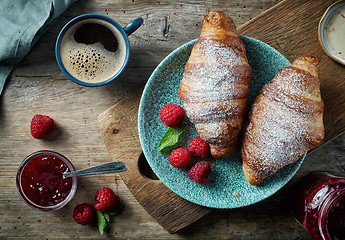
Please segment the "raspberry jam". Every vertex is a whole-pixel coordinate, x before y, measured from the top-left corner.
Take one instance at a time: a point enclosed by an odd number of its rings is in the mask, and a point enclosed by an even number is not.
[[[61,208],[67,204],[72,198],[76,190],[77,179],[74,177],[64,178],[63,175],[64,172],[74,171],[74,167],[67,158],[58,153],[50,151],[40,151],[32,154],[25,159],[20,166],[17,175],[17,188],[24,201],[30,206],[39,210],[56,210]]]
[[[292,208],[292,212],[294,216],[298,221],[308,232],[314,239],[335,240],[345,239],[345,176],[341,176],[338,174],[327,172],[311,172],[296,183],[293,188],[291,196]]]

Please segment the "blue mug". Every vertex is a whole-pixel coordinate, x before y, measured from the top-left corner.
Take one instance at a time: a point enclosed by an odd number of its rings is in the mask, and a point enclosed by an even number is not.
[[[63,28],[59,34],[56,42],[55,51],[57,62],[62,72],[71,80],[81,85],[90,87],[101,86],[106,84],[114,80],[123,72],[127,65],[130,54],[130,46],[128,36],[140,27],[143,23],[143,19],[140,17],[135,19],[123,27],[122,27],[114,20],[106,16],[98,14],[86,14],[77,17],[68,22]],[[97,58],[98,53],[95,57],[94,50],[87,49],[88,47],[92,48],[97,46],[102,47],[101,45],[80,45],[83,49],[89,53],[94,52],[89,56],[83,56],[88,54],[84,53],[77,55],[75,46],[79,46],[77,42],[73,42],[74,39],[70,39],[78,27],[83,25],[84,23],[93,23],[94,20],[97,23],[103,22],[109,30],[114,32],[114,37],[116,37],[118,44],[116,52],[109,52],[110,56],[115,58],[117,57],[121,59],[113,66],[110,65],[105,67],[107,75],[97,68],[104,67],[105,63],[101,61],[106,61],[110,64],[116,61],[107,61],[107,57],[101,56]],[[64,47],[72,45],[65,43],[69,41],[73,43],[73,47]],[[109,54],[105,50],[103,45],[103,53]],[[121,52],[121,57],[115,55]],[[97,65],[95,66],[91,66],[91,62]],[[97,79],[92,79],[92,77],[99,78]],[[63,52],[62,49],[62,43],[63,45]],[[93,67],[95,69],[89,69]]]

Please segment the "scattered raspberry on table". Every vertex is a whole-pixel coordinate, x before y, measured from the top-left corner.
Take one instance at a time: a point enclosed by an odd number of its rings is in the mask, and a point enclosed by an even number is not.
[[[52,130],[54,126],[54,120],[48,116],[38,114],[40,115],[36,115],[32,118],[30,130],[31,130],[31,134],[34,138],[39,139],[45,138]]]
[[[209,144],[199,137],[194,137],[190,142],[188,148],[194,157],[195,156],[203,158],[207,158],[210,154],[210,148]]]
[[[192,157],[192,156],[188,149],[180,147],[173,150],[172,151],[169,155],[168,159],[171,165],[176,168],[185,168],[190,164]]]
[[[102,188],[96,192],[95,196],[94,207],[101,212],[110,211],[114,210],[118,205],[119,201],[117,197],[111,188],[105,187]]]
[[[168,126],[173,128],[178,126],[179,125],[183,122],[185,116],[185,112],[183,108],[176,104],[166,104],[168,105],[164,105],[160,110],[160,118],[164,125]]]
[[[209,176],[211,172],[211,168],[209,164],[205,161],[198,161],[188,170],[187,174],[190,179],[199,184],[203,184],[207,182],[208,180],[208,176]]]
[[[95,211],[93,208],[93,207],[86,203],[84,203],[76,206],[73,213],[73,218],[78,224],[85,225],[91,224],[95,219]]]

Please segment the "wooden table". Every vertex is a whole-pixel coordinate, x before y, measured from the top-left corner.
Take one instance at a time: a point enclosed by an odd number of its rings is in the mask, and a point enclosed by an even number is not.
[[[68,157],[77,169],[108,162],[110,159],[99,129],[97,116],[119,101],[143,87],[154,69],[164,57],[180,45],[198,37],[201,27],[201,19],[206,9],[218,9],[227,12],[239,26],[279,2],[271,0],[223,1],[120,1],[101,1],[91,0],[76,2],[63,14],[41,38],[27,56],[11,74],[1,97],[0,108],[0,163],[1,168],[0,179],[1,183],[0,194],[0,238],[58,239],[65,238],[100,239],[96,225],[84,227],[75,223],[72,217],[72,211],[77,204],[85,202],[92,203],[96,191],[103,186],[112,187],[125,206],[124,214],[112,218],[112,223],[102,238],[137,239],[214,239],[311,239],[305,230],[294,220],[289,211],[287,197],[289,188],[294,181],[311,170],[329,170],[345,172],[345,158],[343,150],[345,146],[345,136],[341,136],[308,155],[300,170],[290,183],[273,196],[257,204],[245,208],[230,210],[216,210],[175,234],[169,234],[145,211],[132,195],[118,175],[110,174],[101,176],[81,177],[76,195],[68,205],[59,211],[43,212],[32,210],[20,199],[15,186],[15,176],[18,166],[25,157],[34,151],[46,149],[57,151]],[[130,36],[131,58],[127,68],[124,73],[118,80],[103,87],[91,88],[80,86],[67,79],[60,70],[55,59],[54,49],[55,41],[60,30],[71,18],[86,13],[97,13],[107,15],[115,19],[123,26],[134,18],[142,16],[145,24]],[[53,117],[58,127],[49,139],[39,140],[32,138],[30,131],[30,120],[36,114],[44,114]]]

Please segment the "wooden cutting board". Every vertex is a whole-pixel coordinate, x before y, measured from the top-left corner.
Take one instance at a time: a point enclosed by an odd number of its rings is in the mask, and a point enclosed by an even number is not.
[[[345,67],[335,62],[324,53],[318,41],[318,23],[324,12],[334,1],[330,0],[323,1],[307,0],[301,1],[285,0],[238,28],[238,33],[258,39],[272,46],[292,61],[300,55],[312,55],[322,59],[319,68],[319,75],[322,82],[321,87],[322,95],[325,105],[324,121],[326,132],[323,144],[339,135],[345,131]],[[141,149],[137,127],[137,121],[138,107],[141,95],[141,90],[108,109],[99,116],[100,127],[106,146],[109,151],[112,160],[116,161],[120,159],[128,165],[128,171],[120,174],[122,179],[137,200],[158,223],[169,232],[173,233],[190,224],[210,212],[211,209],[194,204],[183,199],[171,191],[151,173]]]

